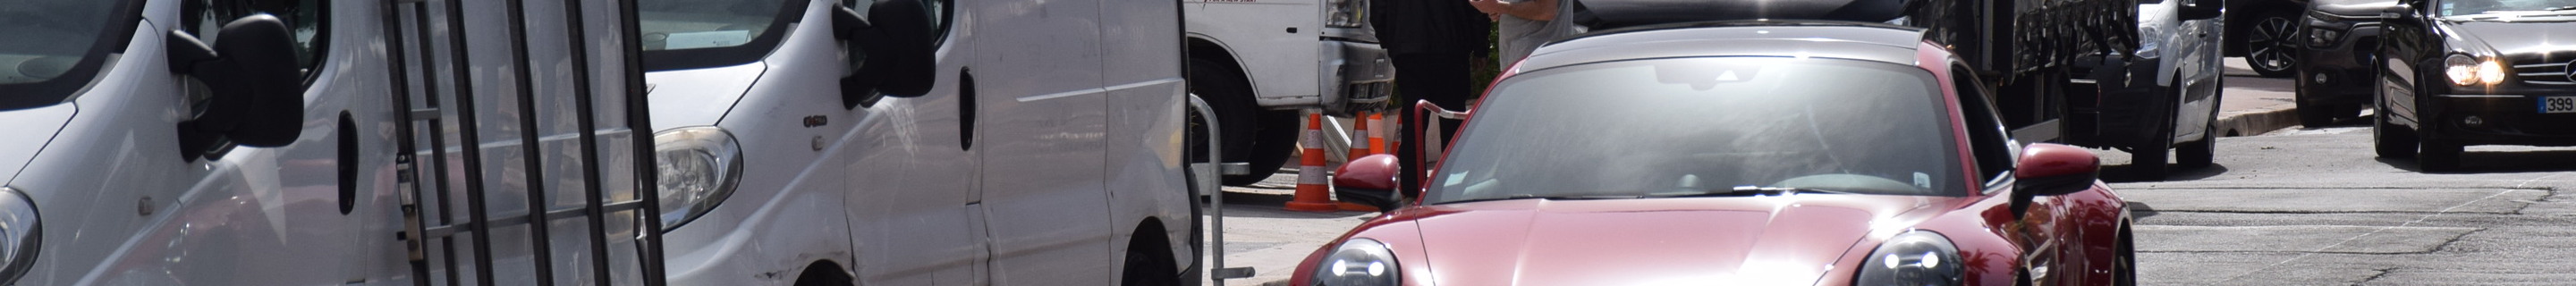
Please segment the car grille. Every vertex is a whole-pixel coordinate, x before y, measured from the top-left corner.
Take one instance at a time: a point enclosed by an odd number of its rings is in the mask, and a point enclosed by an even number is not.
[[[2516,76],[2514,77],[2525,83],[2544,85],[2576,85],[2576,81],[2571,81],[2568,71],[2568,62],[2544,63],[2533,62],[2527,63],[2517,62],[2520,63],[2512,66],[2512,71]]]

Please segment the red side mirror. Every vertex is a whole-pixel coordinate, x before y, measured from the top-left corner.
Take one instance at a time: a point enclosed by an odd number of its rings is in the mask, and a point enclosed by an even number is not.
[[[2064,145],[2044,143],[2038,143],[2026,147],[2016,166],[2015,176],[2017,181],[2016,192],[2027,193],[2033,195],[2059,195],[2077,192],[2090,188],[2099,177],[2099,158],[2085,149]]]
[[[1399,188],[1396,180],[1400,166],[1396,157],[1389,154],[1376,154],[1352,160],[1335,170],[1331,184],[1337,196],[1343,201],[1358,203],[1375,207],[1381,210],[1392,210],[1399,206],[1399,199],[1394,190]]]

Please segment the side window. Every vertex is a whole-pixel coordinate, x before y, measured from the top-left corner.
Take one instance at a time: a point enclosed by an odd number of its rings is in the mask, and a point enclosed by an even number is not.
[[[1957,91],[1965,125],[1968,130],[1970,149],[1975,160],[1975,172],[1981,182],[1991,182],[1998,178],[2013,167],[2014,161],[2013,147],[2005,128],[1999,119],[1988,93],[1979,81],[1974,78],[1974,73],[1964,68],[1953,68],[1952,74],[1954,87]]]
[[[220,35],[215,35],[223,25],[239,18],[262,13],[269,14],[280,19],[288,26],[295,44],[297,65],[302,68],[308,82],[321,61],[327,39],[326,21],[328,0],[187,0],[182,3],[180,29],[196,36],[201,40],[216,39]]]
[[[944,44],[946,37],[954,23],[954,0],[918,0],[923,7],[928,19],[932,22],[930,27],[933,34],[932,42]],[[843,0],[842,5],[861,15],[867,15],[875,0]]]

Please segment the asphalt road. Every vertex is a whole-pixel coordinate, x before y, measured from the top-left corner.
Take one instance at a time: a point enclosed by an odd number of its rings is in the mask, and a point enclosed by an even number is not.
[[[2140,283],[2150,285],[2576,285],[2576,219],[2576,198],[2557,197],[2557,190],[2576,186],[2576,148],[2473,146],[2463,157],[2465,171],[2436,174],[2419,173],[2412,160],[2376,158],[2371,150],[2366,118],[2323,128],[2300,128],[2266,119],[2249,119],[2250,129],[2279,131],[2248,131],[2219,141],[2215,167],[2177,170],[2166,182],[2140,182],[2124,175],[2130,161],[2125,152],[2102,150],[2105,180],[2132,205],[2138,238]],[[1303,257],[1375,212],[1308,213],[1279,210],[1290,197],[1294,174],[1282,174],[1252,188],[1228,188],[1227,264],[1254,267],[1257,277],[1227,281],[1227,285],[1278,284]],[[2286,80],[2254,78],[2231,70],[2223,113],[2287,115],[2289,86]]]
[[[2369,127],[2360,125],[2286,130],[2260,136],[2222,138],[2215,167],[2183,171],[2166,182],[2113,182],[2112,187],[2130,202],[2135,218],[2141,285],[2570,285],[2576,276],[2576,224],[2576,200],[2557,195],[2557,190],[2576,185],[2576,149],[2478,145],[2463,156],[2467,171],[2426,175],[2418,171],[2413,160],[2376,158],[2372,153]],[[2115,151],[2101,151],[2108,175],[2127,169],[2128,155]],[[2128,180],[2113,174],[2110,181]]]

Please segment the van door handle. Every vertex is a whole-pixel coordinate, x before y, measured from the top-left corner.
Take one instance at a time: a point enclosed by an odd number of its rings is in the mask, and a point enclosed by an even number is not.
[[[345,215],[352,213],[357,187],[357,167],[360,163],[357,137],[362,136],[357,132],[355,123],[349,112],[344,111],[339,114],[339,125],[336,132],[337,150],[337,159],[334,163],[337,170],[337,180],[338,186],[337,201],[339,213]]]
[[[976,101],[978,96],[974,78],[970,69],[961,69],[959,79],[960,84],[958,101],[961,143],[961,150],[971,150],[975,132],[977,105]]]

